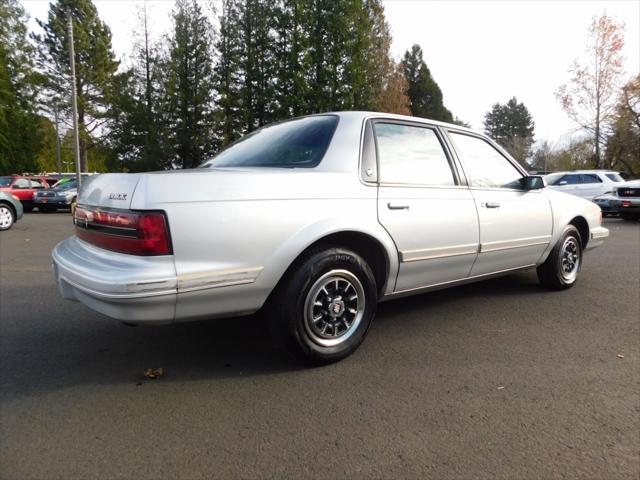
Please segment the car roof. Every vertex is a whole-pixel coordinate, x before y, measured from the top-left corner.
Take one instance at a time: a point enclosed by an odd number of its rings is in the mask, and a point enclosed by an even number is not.
[[[600,170],[595,169],[591,170],[579,170],[563,171],[553,172],[546,175],[568,174],[592,173],[610,173],[619,174],[619,172],[611,170]]]
[[[381,117],[389,119],[401,120],[406,121],[424,123],[466,131],[477,134],[482,132],[455,124],[434,120],[428,118],[402,115],[390,113],[371,111],[339,111],[335,112],[328,112],[314,115],[335,115],[339,117],[350,118],[350,119],[359,118],[363,120],[373,117]]]

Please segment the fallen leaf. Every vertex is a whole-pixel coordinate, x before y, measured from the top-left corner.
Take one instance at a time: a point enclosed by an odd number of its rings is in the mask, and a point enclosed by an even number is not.
[[[158,368],[154,369],[148,369],[144,372],[144,376],[151,379],[155,379],[163,377],[164,373],[164,372],[163,368]]]

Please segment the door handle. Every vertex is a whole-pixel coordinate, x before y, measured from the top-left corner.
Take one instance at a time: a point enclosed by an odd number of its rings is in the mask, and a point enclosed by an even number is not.
[[[389,210],[409,210],[409,205],[402,205],[394,204],[389,202],[387,205]]]
[[[484,207],[489,208],[498,208],[500,207],[500,203],[496,202],[487,202],[483,204]]]

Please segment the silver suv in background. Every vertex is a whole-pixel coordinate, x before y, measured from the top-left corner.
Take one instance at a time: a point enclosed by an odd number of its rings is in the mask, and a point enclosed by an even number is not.
[[[578,171],[557,172],[545,176],[546,183],[549,188],[578,196],[586,199],[591,200],[595,197],[612,192],[617,184],[625,181],[618,172],[607,170],[576,170]]]

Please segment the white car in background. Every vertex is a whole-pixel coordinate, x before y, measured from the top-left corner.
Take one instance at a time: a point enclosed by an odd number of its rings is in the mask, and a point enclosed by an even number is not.
[[[617,184],[625,181],[618,172],[607,170],[579,170],[575,171],[559,172],[545,176],[546,183],[549,188],[578,196],[592,201],[594,197],[613,192]]]

